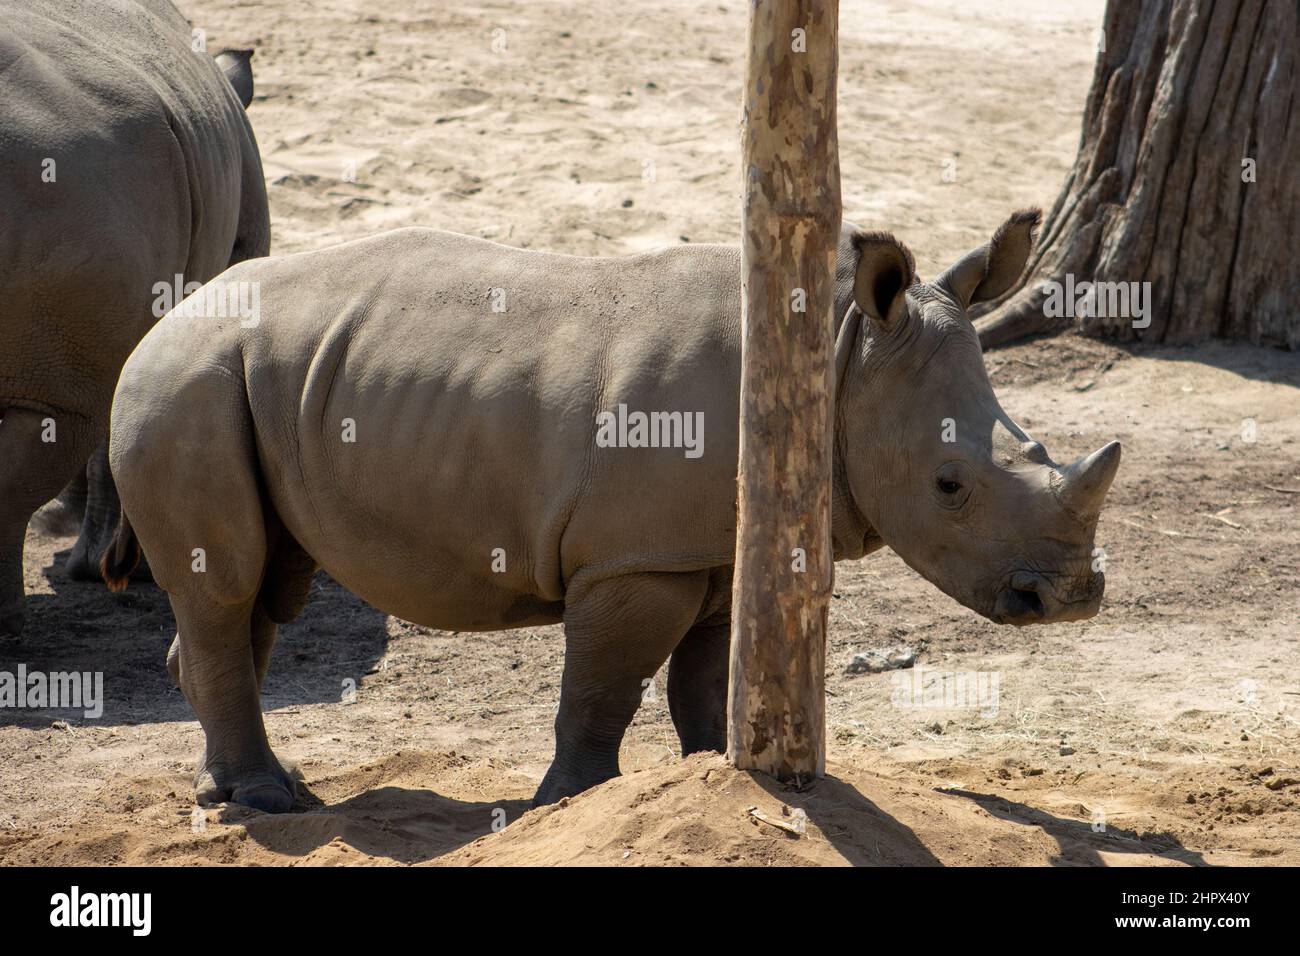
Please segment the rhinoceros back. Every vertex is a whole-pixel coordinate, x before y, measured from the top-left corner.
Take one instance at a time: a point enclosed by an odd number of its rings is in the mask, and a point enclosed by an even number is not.
[[[104,0],[51,3],[46,0],[6,0],[0,43],[0,70],[6,81],[0,104],[0,264],[0,318],[8,345],[0,362],[0,398],[57,408],[90,417],[105,405],[122,360],[153,321],[154,285],[179,273],[203,281],[227,266],[238,229],[240,195],[251,132],[237,98],[210,57],[191,49],[191,27],[171,4],[157,0]]]

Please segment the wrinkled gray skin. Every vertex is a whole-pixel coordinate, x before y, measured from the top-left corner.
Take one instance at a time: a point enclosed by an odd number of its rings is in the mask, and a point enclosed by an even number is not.
[[[166,0],[0,0],[0,329],[4,337],[0,368],[0,634],[16,634],[23,624],[23,538],[31,514],[67,486],[66,493],[42,515],[42,526],[56,530],[82,525],[68,568],[73,577],[97,581],[98,556],[117,523],[118,500],[107,468],[106,440],[111,399],[122,362],[153,322],[156,282],[206,281],[237,261],[269,252],[269,224],[265,191],[255,139],[234,84],[252,93],[247,54],[234,52],[214,57],[191,50],[191,26]],[[44,180],[51,159],[54,182]]]
[[[242,264],[222,279],[261,282],[261,325],[244,330],[234,321],[169,314],[147,335],[125,366],[113,407],[111,458],[127,517],[174,609],[179,631],[168,662],[207,734],[197,796],[282,812],[293,804],[293,784],[267,745],[258,699],[277,627],[300,611],[316,566],[385,612],[431,627],[472,632],[564,622],[566,647],[554,760],[534,800],[552,802],[617,775],[619,743],[649,679],[671,654],[667,695],[684,752],[723,748],[738,437],[740,252],[732,246],[690,245],[624,258],[577,258],[516,249],[436,230],[406,229],[324,250]],[[834,529],[837,557],[854,558],[887,545],[945,592],[994,621],[1017,624],[1082,619],[1097,612],[1105,582],[1090,568],[1097,513],[1119,460],[1117,444],[1070,468],[1060,468],[999,408],[965,307],[1009,287],[1025,263],[1037,214],[1020,214],[933,284],[914,283],[910,255],[890,236],[845,230],[837,273],[837,392]],[[705,454],[694,460],[675,448],[602,448],[595,443],[597,414],[623,403],[632,410],[703,411]],[[124,526],[105,574],[120,587],[134,541]],[[955,419],[955,443],[941,441],[944,418]],[[504,290],[505,313],[493,312],[493,289]],[[505,553],[505,570],[493,569],[494,549]]]

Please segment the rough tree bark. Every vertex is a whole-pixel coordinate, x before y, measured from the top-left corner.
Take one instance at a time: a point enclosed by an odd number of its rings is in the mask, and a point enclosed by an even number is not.
[[[1084,332],[1173,345],[1220,337],[1300,349],[1300,3],[1295,0],[1109,0],[1076,163],[1042,230],[1039,247],[1020,286],[987,310],[977,326],[986,349],[1033,333],[1057,331],[1072,321],[1046,316],[1044,282],[1095,281],[1151,284],[1150,326],[1135,328],[1133,316],[1086,315],[1077,322]]]
[[[742,119],[743,212],[742,311],[743,370],[741,382],[737,549],[733,594],[727,758],[737,767],[764,771],[783,779],[804,779],[824,774],[824,667],[826,626],[833,571],[830,531],[833,284],[841,209],[836,117],[838,0],[752,0]]]

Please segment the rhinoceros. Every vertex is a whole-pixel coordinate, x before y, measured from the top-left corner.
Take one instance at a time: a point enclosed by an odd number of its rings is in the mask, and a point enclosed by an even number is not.
[[[0,634],[16,634],[23,625],[23,535],[32,513],[68,485],[66,500],[84,521],[67,570],[76,579],[99,580],[99,555],[117,523],[117,500],[107,468],[106,442],[110,404],[121,365],[144,333],[179,297],[165,293],[210,279],[232,264],[269,251],[269,214],[258,149],[244,109],[253,93],[248,51],[199,52],[190,25],[167,0],[1,0],[0,15],[0,239],[0,325],[5,339],[0,364]]]
[[[621,258],[584,258],[522,250],[442,231],[408,228],[330,248],[236,265],[157,324],[126,362],[113,405],[110,456],[124,515],[102,568],[112,587],[122,588],[141,547],[174,610],[178,629],[167,662],[206,731],[206,749],[196,780],[198,799],[283,812],[294,802],[294,784],[270,750],[258,701],[277,628],[301,611],[317,567],[381,610],[422,625],[463,632],[564,623],[566,647],[553,761],[534,798],[542,805],[617,776],[619,745],[648,681],[671,655],[666,697],[684,753],[723,748],[731,583],[735,543],[740,364],[740,250],[728,245],[688,245]],[[1069,466],[1061,467],[999,407],[966,309],[1007,290],[1025,265],[1039,213],[1021,212],[930,284],[918,281],[908,249],[890,235],[846,227],[837,250],[833,526],[834,557],[852,560],[887,545],[948,595],[996,622],[1016,625],[1087,618],[1097,612],[1105,583],[1092,554],[1099,511],[1121,456],[1116,442]],[[213,312],[236,285],[260,289],[257,324]]]

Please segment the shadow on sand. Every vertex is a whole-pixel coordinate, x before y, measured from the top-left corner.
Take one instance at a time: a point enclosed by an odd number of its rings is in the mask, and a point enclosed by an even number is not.
[[[102,715],[86,716],[86,708],[0,708],[0,725],[45,729],[58,719],[73,725],[111,726],[194,720],[194,714],[165,668],[165,656],[176,630],[166,593],[150,582],[133,582],[125,592],[114,596],[102,583],[73,581],[66,575],[67,549],[42,571],[54,593],[27,595],[27,624],[20,637],[0,639],[0,670],[16,674],[20,664],[31,672],[102,675]],[[384,654],[388,639],[387,616],[356,598],[325,575],[317,573],[308,605],[297,621],[281,627],[263,694],[263,707],[268,711],[297,705],[341,701],[348,679],[359,685]]]
[[[295,812],[271,816],[230,804],[222,806],[220,822],[241,825],[251,839],[268,850],[291,857],[302,857],[337,841],[342,863],[350,851],[407,864],[423,862],[445,855],[519,818],[531,806],[528,800],[501,800],[489,802],[466,802],[447,797],[430,790],[383,786],[333,804],[326,804],[300,782]]]
[[[941,866],[940,862],[912,830],[881,809],[847,782],[828,775],[806,786],[793,795],[789,787],[762,773],[752,773],[751,778],[775,799],[784,803],[795,800],[841,855],[853,866]]]
[[[1101,854],[1137,854],[1157,857],[1191,866],[1210,866],[1201,853],[1187,849],[1170,833],[1140,833],[1108,825],[1098,833],[1090,822],[1060,817],[998,796],[951,788],[940,793],[971,800],[995,818],[1026,827],[1036,827],[1056,841],[1060,853],[1051,863],[1055,866],[1108,866]]]

